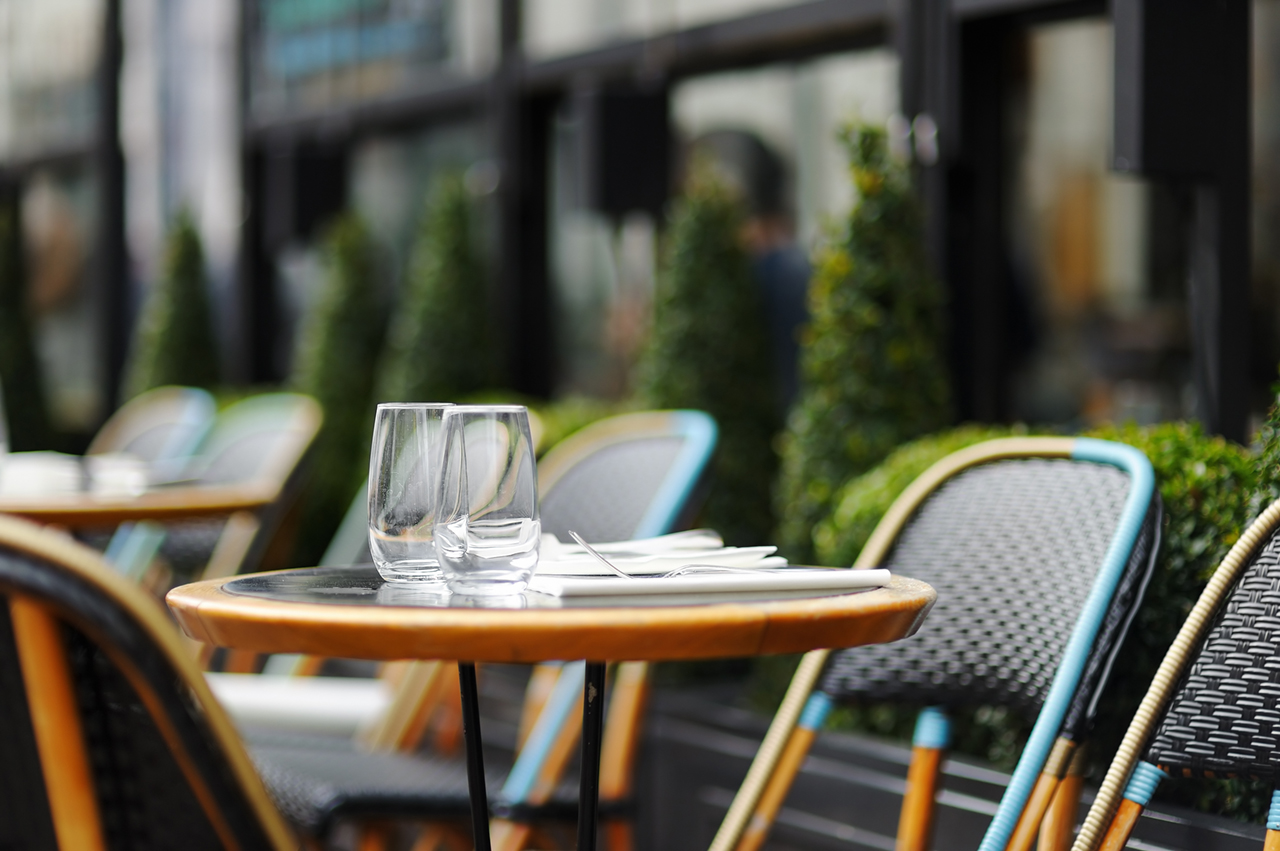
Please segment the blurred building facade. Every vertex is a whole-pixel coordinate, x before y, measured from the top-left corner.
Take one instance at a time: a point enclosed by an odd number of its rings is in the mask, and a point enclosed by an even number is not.
[[[165,225],[180,208],[190,209],[203,235],[230,381],[269,383],[288,374],[292,330],[316,289],[318,235],[340,209],[358,210],[378,239],[386,288],[397,287],[432,180],[447,170],[464,170],[477,199],[511,383],[529,394],[626,392],[629,368],[644,334],[658,260],[664,208],[691,153],[701,145],[750,196],[756,254],[795,269],[854,200],[837,132],[848,121],[892,122],[917,171],[930,222],[932,258],[950,296],[952,360],[963,418],[1077,424],[1103,419],[1201,417],[1215,429],[1243,439],[1249,414],[1266,406],[1280,351],[1280,178],[1272,152],[1280,142],[1280,0],[1233,0],[1234,13],[1200,24],[1189,0],[1166,6],[1173,33],[1151,27],[1148,0],[577,0],[46,0],[0,0],[0,184],[23,212],[29,280],[46,380],[61,427],[86,431],[108,411],[128,322],[157,271]],[[1198,103],[1179,99],[1160,56],[1226,47],[1244,57],[1244,66],[1210,62],[1205,75],[1221,96]],[[1163,155],[1160,141],[1182,118],[1200,116],[1216,138]],[[128,263],[116,284],[94,262],[114,238]],[[749,146],[774,166],[762,178],[728,149]],[[118,193],[102,180],[114,147],[126,166]],[[120,98],[115,122],[100,114],[104,92],[114,80]],[[1245,151],[1243,183],[1226,165]],[[111,21],[119,21],[122,52],[111,51]]]

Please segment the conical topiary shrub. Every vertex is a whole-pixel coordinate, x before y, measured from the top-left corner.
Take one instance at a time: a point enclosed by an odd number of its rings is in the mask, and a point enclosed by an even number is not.
[[[656,408],[696,408],[713,415],[720,427],[719,445],[713,468],[713,483],[702,519],[732,544],[763,544],[773,524],[769,489],[778,463],[771,443],[778,427],[769,340],[756,283],[742,240],[744,209],[742,201],[705,168],[696,167],[670,218],[665,260],[655,298],[653,333],[641,361],[638,390],[645,403]]]
[[[177,215],[168,234],[162,276],[149,293],[136,326],[126,384],[126,395],[130,398],[152,388],[171,384],[204,387],[213,387],[219,379],[219,360],[200,237],[189,214],[185,210]]]
[[[9,448],[16,450],[46,449],[51,446],[51,435],[39,362],[35,350],[26,295],[26,279],[22,256],[23,249],[19,205],[15,203],[0,203],[0,395],[3,399],[0,416],[7,414]]]
[[[373,391],[377,359],[384,336],[385,315],[376,273],[373,246],[366,228],[356,215],[346,214],[333,223],[323,237],[321,249],[323,274],[321,287],[299,330],[291,383],[299,391],[315,397],[322,406],[325,421],[315,443],[311,477],[301,508],[301,526],[295,558],[310,565],[316,561],[366,474],[373,417]]]
[[[454,401],[491,385],[494,359],[488,331],[488,300],[484,272],[473,243],[471,198],[461,175],[448,175],[440,181],[424,214],[405,279],[403,293],[389,329],[382,364],[379,398],[388,401]]]
[[[804,333],[801,356],[802,396],[791,412],[783,443],[782,473],[778,488],[779,542],[794,561],[812,559],[814,526],[831,512],[833,496],[846,480],[871,468],[903,441],[937,430],[951,420],[950,396],[943,357],[944,339],[941,290],[927,269],[921,214],[906,168],[890,160],[883,130],[858,126],[845,132],[858,197],[845,228],[820,255],[810,293],[811,323]]]

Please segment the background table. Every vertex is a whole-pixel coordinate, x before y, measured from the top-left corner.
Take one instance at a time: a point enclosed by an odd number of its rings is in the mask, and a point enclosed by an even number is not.
[[[583,725],[583,750],[578,847],[595,848],[599,748],[603,717],[602,695],[606,662],[634,660],[668,661],[792,653],[894,641],[913,633],[936,598],[930,585],[898,576],[883,588],[825,595],[730,594],[636,598],[557,599],[529,593],[510,598],[460,597],[384,584],[372,565],[284,571],[200,582],[173,589],[166,598],[184,632],[199,641],[228,648],[271,653],[284,652],[371,659],[459,659],[473,824],[477,848],[488,849],[488,809],[484,783],[474,662],[536,662],[560,659],[588,659]]]

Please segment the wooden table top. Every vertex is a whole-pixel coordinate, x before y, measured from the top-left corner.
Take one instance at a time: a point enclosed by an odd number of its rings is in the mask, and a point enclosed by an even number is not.
[[[923,582],[896,575],[884,588],[821,596],[714,595],[697,598],[595,599],[558,600],[531,593],[498,601],[401,590],[403,586],[383,584],[372,565],[338,568],[312,568],[204,581],[175,588],[166,596],[180,626],[192,638],[218,646],[258,652],[290,652],[363,659],[450,659],[487,662],[535,662],[556,659],[588,659],[596,661],[705,659],[802,652],[820,648],[839,648],[893,641],[913,633],[935,600],[935,590]]]
[[[124,522],[225,516],[241,511],[254,511],[269,505],[278,495],[276,488],[260,484],[232,485],[185,485],[152,489],[136,494],[79,492],[21,495],[0,495],[0,513],[22,517],[38,523],[77,527],[114,526]]]

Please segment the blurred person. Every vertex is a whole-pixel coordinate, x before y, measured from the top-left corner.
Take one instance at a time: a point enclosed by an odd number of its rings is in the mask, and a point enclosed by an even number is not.
[[[734,129],[705,133],[690,144],[690,157],[702,157],[709,161],[725,181],[740,192],[748,207],[748,217],[742,237],[751,255],[769,330],[780,410],[785,413],[796,397],[799,387],[799,333],[808,320],[807,295],[811,269],[806,253],[796,244],[794,219],[788,197],[789,179],[783,159],[754,134]]]

